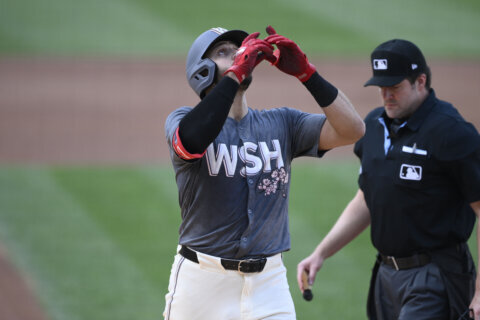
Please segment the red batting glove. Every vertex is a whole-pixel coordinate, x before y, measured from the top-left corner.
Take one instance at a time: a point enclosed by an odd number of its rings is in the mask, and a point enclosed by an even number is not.
[[[295,76],[302,82],[304,82],[308,80],[316,70],[315,66],[310,63],[305,55],[295,42],[283,36],[277,34],[273,27],[269,26],[265,29],[269,35],[264,40],[273,45],[274,44],[278,47],[274,52],[275,60],[267,58],[270,62],[283,72]]]
[[[234,73],[240,83],[248,77],[259,63],[265,59],[274,59],[273,50],[273,46],[264,40],[258,38],[260,32],[255,32],[246,37],[242,43],[235,56],[233,64],[230,68],[226,70],[224,74],[230,72]]]

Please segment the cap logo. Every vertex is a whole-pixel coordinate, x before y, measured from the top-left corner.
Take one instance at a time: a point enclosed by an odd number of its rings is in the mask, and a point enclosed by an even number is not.
[[[387,70],[388,68],[388,63],[387,59],[374,59],[373,62],[373,66],[374,70]]]
[[[412,70],[414,70],[418,68],[418,65],[416,64],[412,64],[411,66]]]
[[[217,28],[213,28],[210,30],[220,35],[228,31],[229,30],[219,27],[215,27]]]

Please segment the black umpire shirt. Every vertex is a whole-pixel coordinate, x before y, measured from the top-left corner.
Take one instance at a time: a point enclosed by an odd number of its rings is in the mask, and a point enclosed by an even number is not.
[[[383,107],[376,108],[365,117],[366,135],[355,144],[354,152],[361,160],[359,185],[364,194],[371,216],[371,236],[373,244],[381,254],[399,257],[408,256],[418,252],[441,248],[468,240],[474,227],[475,215],[469,203],[480,200],[480,136],[473,125],[466,122],[452,105],[436,98],[434,90],[432,89],[423,103],[407,121],[399,125],[397,130],[390,131],[391,121],[386,115]]]

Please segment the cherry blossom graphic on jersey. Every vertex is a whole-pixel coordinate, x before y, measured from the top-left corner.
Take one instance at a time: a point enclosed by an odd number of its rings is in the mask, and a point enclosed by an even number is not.
[[[286,185],[288,184],[289,176],[284,167],[273,170],[270,175],[271,176],[265,177],[260,179],[258,186],[258,190],[265,193],[265,196],[268,196],[277,192],[277,190],[284,190]],[[285,191],[282,196],[286,197]]]

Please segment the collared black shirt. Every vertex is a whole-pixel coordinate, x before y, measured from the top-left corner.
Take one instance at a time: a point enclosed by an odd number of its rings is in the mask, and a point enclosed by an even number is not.
[[[389,120],[382,107],[376,108],[365,117],[366,135],[356,143],[354,151],[361,161],[361,169],[359,179],[359,186],[364,193],[366,202],[371,214],[371,236],[373,244],[382,254],[400,257],[447,246],[466,241],[471,235],[475,220],[475,215],[469,204],[480,200],[480,136],[473,125],[465,121],[455,108],[449,103],[437,99],[433,88],[424,102],[398,130],[396,134],[391,134],[387,128]]]

